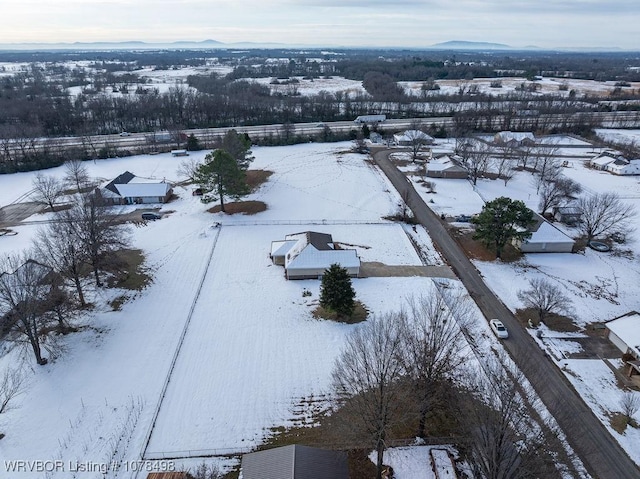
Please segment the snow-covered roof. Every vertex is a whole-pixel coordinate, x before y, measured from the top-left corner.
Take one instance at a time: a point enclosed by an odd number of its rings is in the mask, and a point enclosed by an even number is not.
[[[419,130],[407,130],[400,134],[395,134],[394,139],[399,142],[401,141],[406,142],[410,142],[416,140],[422,140],[428,142],[434,141],[434,138],[427,134]]]
[[[440,157],[429,160],[426,166],[427,171],[443,171],[451,169],[457,169],[455,170],[465,171],[464,169],[456,164],[452,160],[449,156],[445,155],[445,156]]]
[[[628,347],[634,351],[636,356],[640,358],[640,313],[634,311],[623,316],[613,320],[608,321],[606,324],[607,328],[627,344]]]
[[[282,240],[280,241],[273,241],[271,245],[271,251],[270,255],[273,257],[278,256],[285,256],[289,250],[298,242],[295,240]]]
[[[640,174],[640,160],[633,160],[627,163],[616,161],[610,163],[606,165],[606,170],[616,174],[635,175]]]
[[[562,243],[573,244],[574,240],[547,221],[539,215],[535,214],[533,219],[538,222],[529,230],[533,233],[529,238],[523,241],[523,243]]]
[[[603,167],[607,165],[616,161],[616,158],[606,155],[603,156],[599,155],[590,161],[591,164],[595,166],[599,166]]]
[[[518,132],[506,131],[502,131],[494,135],[496,139],[503,142],[515,141],[520,142],[527,140],[535,141],[535,137],[533,133],[529,132]]]
[[[307,245],[300,253],[287,264],[287,270],[308,269],[326,269],[335,263],[339,264],[343,268],[360,267],[360,260],[357,255],[356,250],[318,250],[311,245]]]
[[[171,185],[167,183],[129,183],[127,184],[118,184],[114,185],[119,193],[122,197],[165,197],[171,188]]]

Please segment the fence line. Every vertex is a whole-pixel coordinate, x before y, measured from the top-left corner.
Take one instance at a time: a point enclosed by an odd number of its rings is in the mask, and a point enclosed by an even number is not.
[[[185,323],[171,361],[169,369],[156,405],[152,421],[147,432],[140,457],[143,460],[147,460],[146,451],[150,442],[152,434],[156,424],[163,401],[165,397],[172,374],[174,369],[188,329],[205,280],[208,273],[220,232],[220,228],[218,228],[209,253],[203,274],[201,278],[193,300]]]

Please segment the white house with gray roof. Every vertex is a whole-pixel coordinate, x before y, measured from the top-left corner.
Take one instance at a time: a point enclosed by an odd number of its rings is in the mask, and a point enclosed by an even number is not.
[[[288,235],[282,240],[272,242],[270,256],[274,264],[284,266],[287,279],[316,279],[322,277],[327,269],[333,264],[337,264],[346,269],[350,276],[358,277],[360,268],[360,260],[355,249],[341,249],[334,243],[331,234],[308,231]]]

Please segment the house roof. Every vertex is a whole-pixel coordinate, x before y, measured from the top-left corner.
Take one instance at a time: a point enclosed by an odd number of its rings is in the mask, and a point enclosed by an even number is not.
[[[624,315],[606,322],[606,327],[627,344],[628,347],[634,351],[636,357],[640,357],[640,312],[632,311]]]
[[[402,133],[394,135],[394,139],[399,142],[404,141],[410,142],[416,140],[422,140],[428,142],[434,141],[434,138],[420,130],[407,130]]]
[[[448,155],[443,156],[432,159],[427,163],[426,167],[427,171],[462,171],[466,172],[466,170],[455,163]]]
[[[620,160],[616,160],[606,165],[606,169],[612,173],[625,174],[640,174],[640,160],[635,160],[624,162]]]
[[[547,221],[541,216],[535,213],[534,216],[535,224],[528,229],[533,233],[529,238],[522,242],[531,244],[536,243],[568,243],[573,244],[575,241],[570,237],[564,233]]]
[[[118,193],[123,197],[165,197],[171,188],[171,185],[167,183],[129,183],[127,184],[118,184],[114,185],[116,188]]]
[[[261,451],[243,455],[241,467],[243,479],[349,479],[347,456],[345,452],[333,451],[298,445],[290,445],[282,447]]]
[[[533,133],[529,132],[519,132],[505,131],[501,131],[494,136],[498,141],[507,142],[511,141],[522,142],[528,140],[535,141],[535,137]]]
[[[287,240],[291,240],[295,239],[297,241],[301,239],[305,239],[305,244],[312,244],[316,249],[321,250],[333,250],[333,243],[332,236],[329,234],[310,231],[305,232],[297,233],[288,235],[284,238]]]
[[[345,268],[360,267],[360,259],[358,258],[356,250],[351,249],[347,250],[317,250],[312,245],[308,245],[286,265],[288,271],[292,270],[307,269],[319,269],[323,270],[328,269],[331,265],[336,263]]]
[[[297,242],[296,240],[282,240],[280,241],[273,241],[271,247],[271,251],[270,255],[273,257],[280,256],[285,256],[287,253]]]
[[[113,193],[119,194],[116,188],[115,184],[126,184],[130,182],[135,176],[134,174],[128,171],[125,171],[103,187]]]

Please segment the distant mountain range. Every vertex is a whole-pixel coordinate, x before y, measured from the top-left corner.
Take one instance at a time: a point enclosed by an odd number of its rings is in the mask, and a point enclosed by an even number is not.
[[[369,49],[376,50],[390,47],[377,46],[365,47],[354,47],[318,45],[295,45],[280,43],[268,43],[246,42],[226,43],[211,39],[200,41],[190,41],[156,42],[152,43],[141,41],[109,42],[40,43],[0,43],[0,51],[82,50],[160,50],[183,49],[263,49],[306,48]],[[530,50],[590,51],[621,51],[617,48],[560,48],[544,49],[536,46],[516,47],[500,43],[453,40],[422,47],[407,48],[418,50],[430,49],[437,50],[511,50],[515,51]]]
[[[514,49],[510,45],[498,43],[464,41],[454,40],[435,44],[430,47],[436,49],[445,49],[468,50],[507,50]]]

